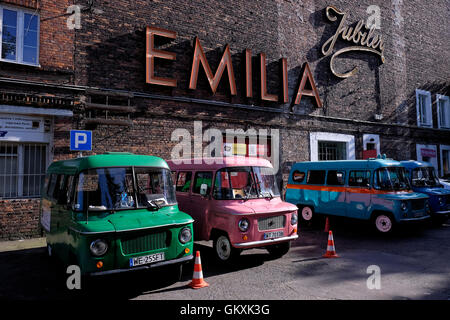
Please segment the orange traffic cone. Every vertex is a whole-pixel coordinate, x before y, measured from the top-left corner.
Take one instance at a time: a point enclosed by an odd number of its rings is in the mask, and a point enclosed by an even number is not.
[[[329,219],[330,218],[326,217],[326,220],[324,232],[329,232],[330,228]]]
[[[194,289],[197,289],[209,286],[209,284],[203,280],[202,266],[201,265],[200,252],[196,250],[196,255],[194,269],[193,278],[189,286]]]
[[[336,253],[335,248],[333,236],[332,231],[329,231],[329,233],[327,249],[326,254],[322,256],[326,258],[335,258],[339,257]]]

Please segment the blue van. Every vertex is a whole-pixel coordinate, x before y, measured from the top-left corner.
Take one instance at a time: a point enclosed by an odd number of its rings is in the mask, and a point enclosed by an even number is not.
[[[298,206],[301,220],[309,221],[317,214],[341,216],[371,221],[378,232],[385,233],[392,232],[397,223],[403,223],[424,220],[430,218],[428,200],[428,196],[424,194],[413,192],[405,170],[398,161],[376,158],[378,159],[307,162],[296,163],[292,166],[288,181],[286,195],[286,201]]]
[[[443,223],[447,220],[450,213],[450,190],[444,189],[440,183],[440,182],[431,163],[410,160],[408,161],[401,161],[401,163],[406,169],[413,190],[417,192],[423,193],[429,196],[429,201],[432,219],[437,223]]]

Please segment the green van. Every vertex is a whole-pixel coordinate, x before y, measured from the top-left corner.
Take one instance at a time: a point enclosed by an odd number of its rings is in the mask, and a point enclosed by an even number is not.
[[[130,153],[106,153],[106,154],[83,157],[62,161],[53,162],[48,169],[42,193],[40,210],[41,224],[46,232],[48,254],[59,258],[67,265],[79,265],[82,275],[97,275],[167,266],[173,267],[177,273],[181,276],[182,265],[193,258],[193,219],[187,214],[179,211],[169,168],[163,159],[153,156],[137,155]]]

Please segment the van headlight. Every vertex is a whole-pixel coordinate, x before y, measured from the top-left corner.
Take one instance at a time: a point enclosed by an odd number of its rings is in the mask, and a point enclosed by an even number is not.
[[[244,218],[240,220],[238,224],[238,227],[240,231],[245,232],[249,229],[250,223],[248,219]]]
[[[298,217],[297,213],[294,212],[291,216],[291,225],[293,225],[297,224],[298,221]]]
[[[192,239],[192,233],[189,227],[185,227],[181,229],[179,235],[179,241],[183,244],[187,243],[188,242]]]
[[[90,243],[90,249],[91,253],[95,256],[100,256],[104,255],[107,251],[108,249],[108,245],[106,241],[102,239],[98,239]]]
[[[405,201],[402,201],[400,205],[400,208],[404,211],[408,210],[407,209],[407,205]]]

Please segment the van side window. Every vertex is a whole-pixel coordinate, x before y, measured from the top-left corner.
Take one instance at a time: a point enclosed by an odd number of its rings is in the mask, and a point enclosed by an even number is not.
[[[359,170],[357,171],[350,171],[349,177],[349,181],[348,185],[350,186],[365,187],[369,187],[370,185],[370,171],[363,170]]]
[[[45,176],[44,183],[42,191],[44,195],[47,195],[48,193],[48,189],[51,176],[51,175],[48,174]]]
[[[310,170],[309,172],[308,170],[307,183],[310,184],[316,184],[321,185],[325,184],[325,180],[326,172],[325,170]]]
[[[344,185],[345,183],[345,172],[341,171],[334,170],[330,170],[328,171],[327,180],[327,185],[332,185],[337,186]]]
[[[192,172],[185,172],[181,171],[178,173],[178,177],[176,187],[176,191],[181,192],[189,192],[190,187],[192,178]]]
[[[70,204],[72,202],[72,198],[74,186],[74,177],[75,176],[71,175],[67,177],[66,188],[65,187],[66,199],[66,204]]]
[[[298,171],[294,171],[292,176],[292,180],[297,183],[299,183],[303,182],[305,177],[305,173],[303,172]]]
[[[195,175],[193,188],[192,192],[198,194],[200,194],[201,185],[206,183],[207,187],[206,194],[209,194],[211,189],[212,183],[212,172],[196,172]]]
[[[57,180],[58,176],[57,174],[51,174],[47,194],[50,198],[54,198],[54,192],[57,184]]]
[[[59,175],[57,183],[57,185],[54,192],[55,196],[55,200],[56,199],[58,204],[66,204],[67,202],[67,176],[63,175]]]
[[[177,173],[176,171],[171,171],[171,176],[173,184],[174,185],[176,185]]]

